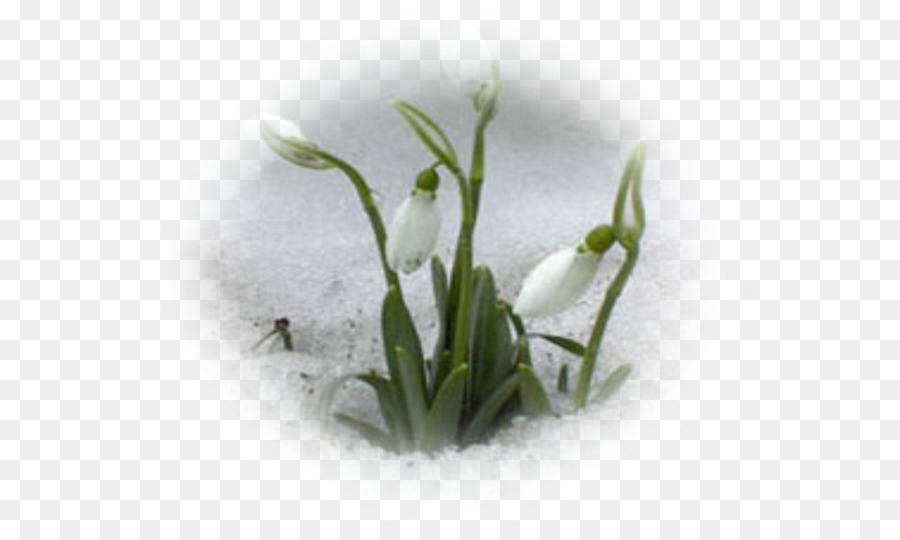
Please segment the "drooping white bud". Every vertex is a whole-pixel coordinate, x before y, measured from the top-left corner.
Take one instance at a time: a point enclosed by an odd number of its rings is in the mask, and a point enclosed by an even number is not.
[[[332,164],[327,162],[314,153],[317,149],[315,144],[308,140],[297,125],[285,119],[271,115],[263,115],[260,120],[260,129],[262,137],[279,156],[300,166],[313,169],[326,169],[332,167]]]
[[[589,288],[596,275],[602,255],[591,250],[578,247],[571,247],[551,254],[538,264],[526,278],[514,306],[514,312],[525,317],[538,317],[554,315],[568,309],[578,301]]]
[[[391,224],[388,234],[386,248],[387,262],[391,269],[409,274],[421,267],[435,249],[441,225],[441,216],[434,192],[416,187],[398,209]]]
[[[264,115],[260,118],[261,128],[261,132],[264,139],[271,144],[274,142],[284,142],[293,141],[301,144],[309,141],[299,127],[294,123],[280,117],[272,115]]]

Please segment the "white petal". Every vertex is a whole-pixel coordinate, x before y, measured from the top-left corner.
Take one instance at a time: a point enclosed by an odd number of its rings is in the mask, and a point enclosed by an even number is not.
[[[260,118],[263,137],[271,142],[272,140],[293,140],[299,142],[306,142],[307,140],[300,128],[294,123],[279,117],[271,115],[264,115]]]
[[[431,195],[417,191],[408,197],[401,205],[396,213],[389,229],[386,248],[388,264],[395,271],[402,271],[408,274],[421,267],[434,250],[437,243],[441,222],[439,209],[436,201]]]
[[[552,254],[539,263],[526,278],[513,309],[517,314],[528,317],[536,317],[553,315],[567,309],[580,299],[590,286],[599,266],[600,256],[590,252],[581,253],[573,247]]]

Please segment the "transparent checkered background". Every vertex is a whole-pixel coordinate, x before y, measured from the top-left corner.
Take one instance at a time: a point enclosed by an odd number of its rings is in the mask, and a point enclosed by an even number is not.
[[[198,538],[405,539],[458,538],[803,539],[900,538],[900,343],[898,273],[900,173],[900,9],[891,2],[588,2],[362,2],[56,2],[0,3],[0,487],[0,538]],[[251,170],[260,157],[254,118],[284,101],[354,103],[377,94],[380,82],[399,72],[437,73],[441,58],[475,57],[486,46],[534,100],[604,104],[603,125],[624,140],[649,140],[656,193],[647,194],[657,227],[679,240],[677,255],[665,263],[675,293],[660,298],[659,355],[629,388],[638,403],[602,439],[572,419],[533,456],[511,451],[508,459],[375,460],[310,437],[285,441],[258,378],[240,372],[237,323],[223,315],[218,242],[240,222],[243,191],[234,171]]]

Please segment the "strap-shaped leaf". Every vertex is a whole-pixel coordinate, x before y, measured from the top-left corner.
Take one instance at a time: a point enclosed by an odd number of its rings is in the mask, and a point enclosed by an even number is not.
[[[530,357],[529,344],[527,338],[521,336],[515,340],[515,359],[514,361],[516,365],[521,364],[531,366]]]
[[[440,354],[440,358],[435,361],[435,365],[431,373],[429,397],[433,399],[439,388],[449,375],[452,369],[452,353],[449,349],[445,349]]]
[[[493,393],[485,400],[472,417],[462,436],[462,444],[470,444],[479,440],[485,436],[495,424],[495,419],[499,411],[514,394],[518,387],[519,373],[514,373],[495,389]]]
[[[413,439],[418,440],[421,433],[422,424],[426,410],[426,398],[424,360],[418,333],[399,290],[395,287],[390,287],[383,304],[382,315],[382,331],[388,367],[392,382],[400,389],[399,394],[400,400],[405,409]]]
[[[337,422],[353,430],[365,439],[371,443],[392,452],[397,451],[397,447],[391,437],[381,429],[369,423],[343,413],[335,413],[334,418]]]
[[[395,347],[402,347],[421,363],[423,359],[421,344],[416,328],[398,288],[390,287],[383,303],[382,316],[382,329],[386,347],[391,350]]]
[[[459,424],[468,366],[464,364],[454,369],[441,386],[435,397],[426,418],[422,438],[419,446],[421,450],[428,452],[441,448],[455,440]]]
[[[559,369],[557,379],[557,385],[556,385],[558,393],[568,393],[569,385],[569,368],[568,364],[562,364]]]
[[[506,312],[518,336],[525,336],[528,334],[522,318],[514,312],[511,305],[505,300],[500,301]]]
[[[435,394],[449,371],[449,364],[444,366],[444,362],[449,362],[451,358],[443,353],[447,350],[447,338],[449,330],[449,322],[452,315],[448,310],[448,303],[449,285],[446,270],[439,256],[433,256],[431,262],[431,277],[438,318],[438,335],[434,349],[434,365],[431,371],[432,379],[431,396]]]
[[[469,407],[477,407],[497,385],[505,379],[513,370],[513,364],[515,357],[511,335],[502,306],[498,305],[495,282],[489,268],[479,267],[474,270],[475,299],[472,315],[472,327],[470,331],[470,372],[469,376],[470,392]]]
[[[517,367],[519,378],[519,392],[521,399],[522,409],[525,414],[533,417],[551,414],[552,410],[548,397],[540,381],[535,374],[530,366],[520,364]]]
[[[458,162],[454,148],[440,127],[425,113],[407,102],[397,99],[393,104],[413,130],[417,136],[436,158],[445,164],[452,170],[458,170]]]
[[[564,336],[542,333],[532,333],[527,336],[533,338],[539,338],[549,342],[576,356],[580,357],[585,355],[586,349],[583,345],[572,339]]]
[[[318,416],[320,421],[323,425],[327,425],[331,418],[331,409],[335,398],[340,389],[349,381],[358,378],[361,374],[354,373],[340,376],[330,381],[325,387],[320,395],[318,407]]]
[[[495,344],[494,346],[497,356],[491,364],[490,375],[490,385],[496,385],[508,376],[513,370],[518,356],[506,316],[503,307],[495,302],[494,307],[494,319],[496,326],[494,337]]]
[[[332,418],[331,410],[337,394],[348,381],[357,380],[369,386],[374,390],[379,401],[380,410],[386,424],[398,446],[403,445],[408,445],[410,439],[408,422],[395,387],[386,379],[374,373],[354,373],[336,377],[327,385],[320,396],[318,414],[321,423],[326,426]]]
[[[443,350],[440,356],[441,361],[435,371],[435,377],[433,381],[433,391],[435,391],[449,374],[452,368],[452,352],[456,331],[456,316],[458,309],[461,284],[461,264],[458,249],[457,254],[454,260],[453,266],[451,271],[445,310],[447,314],[445,338],[442,346]],[[450,353],[449,358],[446,353]]]
[[[427,406],[422,361],[416,359],[405,349],[399,346],[394,349],[393,356],[398,368],[399,385],[406,408],[407,416],[409,420],[413,441],[420,441],[427,410]]]
[[[448,289],[449,287],[447,273],[444,265],[439,257],[436,255],[431,258],[431,274],[433,291],[438,315],[443,327],[446,324],[447,312],[446,313]],[[441,328],[442,332],[446,328]]]
[[[393,438],[398,444],[409,445],[411,441],[410,427],[398,393],[399,389],[387,379],[373,372],[366,374],[360,374],[357,378],[366,383],[374,389],[378,398],[380,409],[386,425]]]
[[[612,371],[600,385],[594,398],[596,403],[602,403],[615,394],[630,374],[633,367],[629,364],[624,364]]]
[[[516,341],[516,363],[522,363],[528,365],[532,365],[530,347],[527,330],[521,317],[514,313],[510,304],[504,300],[500,300],[499,303],[502,307],[512,326],[518,338]]]
[[[424,380],[423,354],[418,333],[407,307],[398,288],[390,287],[383,303],[382,310],[382,330],[385,349],[388,356],[390,372],[392,379],[397,375],[396,366],[392,364],[391,360],[396,357],[395,350],[399,346],[411,355],[418,365],[420,374],[416,377]]]

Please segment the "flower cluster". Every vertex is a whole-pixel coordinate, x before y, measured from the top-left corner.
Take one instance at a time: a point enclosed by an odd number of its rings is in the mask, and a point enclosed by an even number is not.
[[[385,349],[386,372],[352,373],[333,381],[323,393],[321,411],[324,420],[334,419],[376,444],[395,451],[432,451],[451,444],[466,445],[483,440],[518,415],[537,416],[552,412],[544,385],[534,372],[530,349],[530,340],[544,339],[581,359],[573,401],[577,409],[586,406],[600,345],[613,307],[636,265],[645,220],[640,193],[644,148],[639,144],[630,155],[620,182],[610,223],[596,226],[579,243],[547,255],[526,277],[514,302],[510,303],[499,297],[490,268],[473,264],[473,243],[485,171],[485,130],[496,116],[500,86],[495,70],[490,80],[478,86],[470,96],[476,117],[471,167],[466,172],[460,163],[454,146],[439,125],[424,112],[404,101],[393,102],[397,110],[436,161],[417,175],[409,193],[397,209],[389,227],[385,227],[368,183],[353,166],[313,144],[294,123],[275,117],[264,117],[261,126],[262,139],[281,157],[301,167],[314,170],[337,169],[351,181],[372,227],[387,288],[382,310],[382,337]],[[624,261],[607,287],[586,345],[568,336],[528,332],[525,319],[555,315],[573,306],[592,289],[602,257],[617,244],[625,253]],[[440,330],[431,354],[425,352],[405,301],[400,275],[414,273],[429,261]],[[461,224],[450,273],[434,253],[442,226],[437,200],[442,172],[457,183],[462,211]],[[375,425],[331,409],[337,392],[351,380],[371,386],[378,400],[384,425]],[[594,392],[598,402],[613,394],[631,370],[627,364],[612,371]],[[561,365],[556,389],[568,392],[568,364]]]

